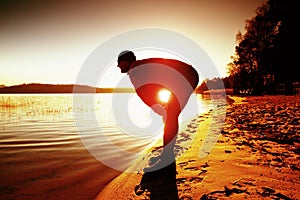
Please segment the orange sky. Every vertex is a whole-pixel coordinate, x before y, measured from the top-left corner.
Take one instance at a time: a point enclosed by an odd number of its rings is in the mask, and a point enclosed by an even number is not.
[[[243,31],[246,20],[254,16],[256,8],[264,2],[264,0],[216,0],[172,1],[160,0],[146,1],[142,0],[136,1],[117,1],[113,0],[91,1],[68,0],[38,1],[30,0],[24,1],[10,0],[5,3],[1,0],[0,15],[0,65],[1,69],[0,78],[0,84],[11,85],[26,83],[56,83],[65,84],[74,83],[82,65],[90,53],[99,45],[114,35],[137,28],[152,27],[170,29],[187,36],[196,42],[203,48],[213,61],[222,77],[226,76],[226,65],[230,60],[230,56],[234,54],[235,36],[238,31]],[[107,82],[102,87],[114,86]]]

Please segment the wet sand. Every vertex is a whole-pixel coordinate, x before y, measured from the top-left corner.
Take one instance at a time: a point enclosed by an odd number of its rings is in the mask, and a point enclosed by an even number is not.
[[[176,161],[176,179],[171,183],[177,187],[177,198],[182,199],[294,199],[300,199],[300,122],[300,97],[290,96],[235,97],[231,95],[227,102],[225,122],[220,135],[216,144],[210,153],[205,158],[199,158],[199,152],[211,124],[211,115],[202,115],[192,121],[189,129],[185,133],[179,134],[178,140],[183,140],[187,139],[186,133],[193,133],[196,129],[196,135],[189,149],[181,156]],[[136,195],[134,191],[134,186],[140,183],[140,175],[125,172],[116,178],[98,194],[97,199],[149,199],[154,192],[158,193],[162,191],[163,199],[167,199],[175,194],[168,194],[167,186],[168,182],[163,181],[167,178],[166,174],[161,174],[156,178],[152,178],[152,184],[148,183],[150,189],[141,194]]]

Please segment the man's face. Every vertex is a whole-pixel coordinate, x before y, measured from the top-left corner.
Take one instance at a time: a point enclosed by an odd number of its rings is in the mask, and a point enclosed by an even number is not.
[[[118,67],[121,69],[121,73],[127,73],[129,69],[130,63],[127,61],[121,61],[118,63]]]

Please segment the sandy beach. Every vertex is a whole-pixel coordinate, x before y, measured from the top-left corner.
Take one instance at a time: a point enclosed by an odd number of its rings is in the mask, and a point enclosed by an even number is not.
[[[176,166],[172,168],[176,172],[169,176],[166,171],[148,180],[147,190],[137,195],[134,191],[136,185],[140,183],[140,175],[124,172],[107,185],[97,196],[97,200],[110,199],[203,199],[300,199],[300,154],[300,96],[290,96],[235,97],[229,96],[226,107],[226,118],[221,133],[216,144],[210,153],[205,158],[199,158],[199,152],[211,124],[212,117],[209,113],[205,115],[200,115],[189,124],[189,129],[179,135],[177,140],[187,138],[186,134],[196,131],[196,135],[187,151],[176,160]]]

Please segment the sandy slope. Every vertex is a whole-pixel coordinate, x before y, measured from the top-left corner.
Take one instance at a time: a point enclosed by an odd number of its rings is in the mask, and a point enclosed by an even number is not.
[[[189,123],[189,128],[184,132],[179,134],[178,140],[185,142],[189,134],[196,131],[196,135],[187,151],[182,154],[176,161],[176,176],[174,180],[167,175],[166,171],[152,178],[148,190],[139,196],[134,193],[135,186],[141,182],[141,176],[135,173],[123,173],[115,179],[98,195],[96,199],[150,199],[150,195],[162,196],[156,199],[175,199],[173,190],[167,190],[172,185],[177,187],[177,195],[179,199],[300,199],[300,154],[300,97],[290,96],[265,96],[261,97],[229,97],[236,102],[227,105],[225,124],[222,124],[222,133],[212,151],[205,158],[199,158],[199,151],[213,125],[211,114],[200,116]],[[179,146],[184,147],[183,142]]]

